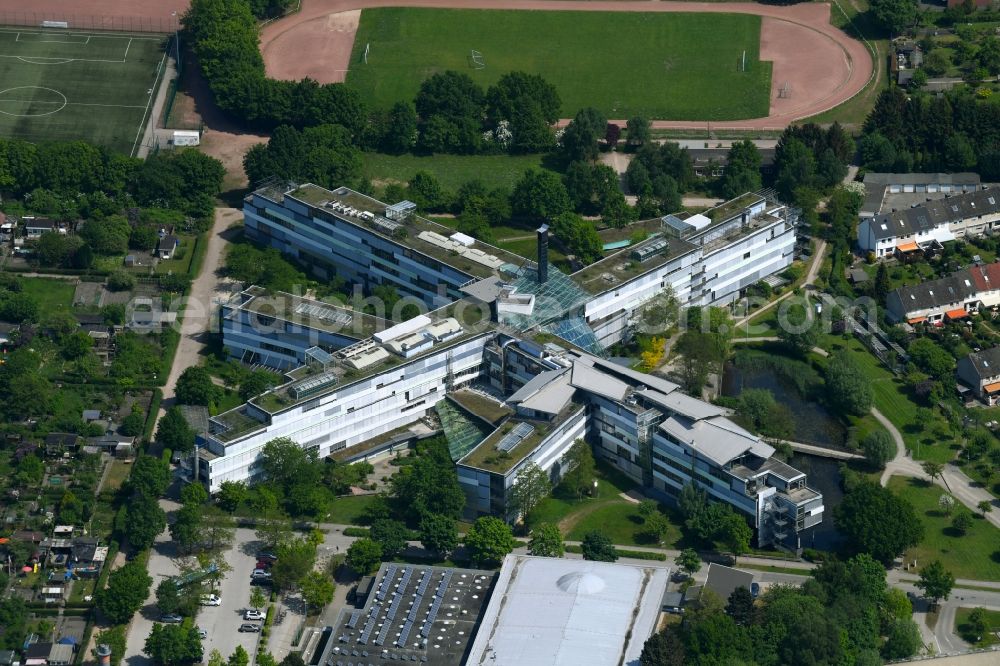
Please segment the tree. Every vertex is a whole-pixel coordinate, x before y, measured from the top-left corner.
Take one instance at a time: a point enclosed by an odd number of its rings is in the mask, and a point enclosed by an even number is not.
[[[239,395],[242,400],[248,401],[264,392],[275,383],[275,375],[268,371],[255,370],[244,375],[239,385]]]
[[[745,519],[740,515],[730,511],[728,515],[718,530],[717,535],[729,550],[735,557],[748,552],[750,544],[753,534],[751,528],[747,524]]]
[[[628,145],[634,147],[638,147],[643,145],[649,141],[651,134],[651,124],[648,119],[640,116],[636,116],[629,119],[626,124],[627,140]]]
[[[458,536],[455,521],[452,517],[438,514],[427,514],[422,518],[419,526],[420,540],[423,546],[443,559],[458,546]]]
[[[128,479],[128,487],[133,494],[155,499],[163,495],[170,484],[170,466],[159,458],[148,455],[140,455],[133,465],[133,469]]]
[[[872,0],[869,10],[876,21],[884,28],[892,33],[900,33],[906,28],[914,24],[917,18],[918,4],[915,0]]]
[[[392,154],[401,154],[409,151],[414,147],[417,135],[417,115],[412,105],[404,100],[393,105],[389,112],[386,132],[382,140],[382,151]]]
[[[952,520],[952,527],[964,536],[973,525],[974,521],[971,512],[963,510],[956,515]]]
[[[618,559],[618,554],[609,536],[602,532],[595,530],[586,533],[581,543],[581,549],[583,557],[586,560],[613,562]]]
[[[123,254],[127,251],[131,228],[127,219],[120,215],[114,215],[98,220],[88,220],[78,234],[95,253],[105,255]]]
[[[871,466],[878,469],[884,469],[886,464],[896,456],[896,445],[892,438],[886,430],[876,430],[867,435],[860,445],[862,449],[866,459]]]
[[[592,108],[585,108],[580,110],[566,128],[561,139],[562,151],[569,161],[584,160],[593,161],[598,156],[598,141],[605,135],[607,122],[606,118],[599,110]]]
[[[980,641],[990,628],[989,616],[985,608],[981,607],[975,607],[970,613],[967,619],[968,623],[972,629],[972,632]]]
[[[141,410],[133,409],[122,421],[120,429],[121,433],[126,436],[135,437],[142,434],[145,422],[145,417]]]
[[[465,543],[473,560],[478,563],[492,563],[499,562],[514,549],[517,543],[513,536],[510,526],[501,519],[490,516],[483,516],[476,520],[466,534]]]
[[[863,481],[846,493],[842,502],[834,511],[835,522],[857,551],[867,553],[884,564],[892,563],[893,559],[907,549],[919,543],[923,536],[923,527],[912,505],[881,486]]]
[[[515,519],[521,518],[527,522],[527,518],[531,510],[535,508],[551,491],[551,483],[547,474],[533,462],[529,462],[519,470],[514,480],[514,484],[509,491],[508,507],[509,515]]]
[[[259,586],[253,586],[249,598],[249,604],[253,609],[258,610],[267,605],[267,598]]]
[[[111,656],[110,660],[111,666],[119,666],[125,652],[127,643],[126,630],[128,628],[123,625],[118,625],[98,632],[94,641],[94,645],[108,645],[111,649]],[[97,658],[96,647],[91,653],[95,659]]]
[[[404,466],[400,472],[393,476],[391,482],[393,496],[400,511],[409,520],[419,521],[425,514],[434,513],[449,516],[456,519],[460,516],[465,504],[465,494],[458,482],[456,471],[444,440],[439,437],[422,443],[420,452],[413,465]]]
[[[805,357],[819,341],[819,327],[812,316],[809,301],[805,300],[798,302],[794,299],[789,299],[780,306],[778,337],[797,355]],[[784,315],[785,321],[780,321],[781,315]]]
[[[739,586],[728,596],[725,612],[739,625],[744,626],[748,626],[753,622],[754,612],[754,601],[749,589],[744,586]]]
[[[266,519],[258,523],[258,528],[255,533],[255,536],[262,541],[264,546],[269,549],[276,549],[278,546],[291,540],[293,536],[290,523],[286,520],[274,519]],[[266,488],[256,488],[258,496],[265,496],[269,493]]]
[[[924,591],[924,596],[930,600],[932,605],[936,605],[941,598],[947,600],[955,583],[955,578],[953,574],[945,569],[940,560],[934,560],[922,569],[918,580],[914,585]]]
[[[190,504],[186,504],[177,512],[174,520],[169,527],[171,536],[181,553],[190,553],[197,549],[201,542],[202,516],[202,510],[200,506]]]
[[[312,487],[318,483],[320,476],[320,469],[315,459],[315,451],[302,448],[290,438],[282,437],[268,441],[264,446],[259,463],[264,479],[269,483],[282,490],[287,497],[295,486]]]
[[[124,534],[130,544],[137,549],[141,550],[149,548],[166,526],[166,515],[155,498],[140,495],[127,505],[124,526]]]
[[[534,222],[543,222],[551,219],[562,213],[570,211],[570,200],[565,187],[559,175],[547,170],[530,168],[525,171],[522,177],[515,186],[511,200],[513,212],[529,219]]]
[[[922,370],[933,376],[942,377],[952,375],[955,369],[955,361],[953,356],[945,349],[930,339],[921,337],[913,341],[909,346],[907,351],[914,363]]]
[[[983,500],[978,503],[977,507],[984,518],[986,514],[992,511],[992,503],[987,500]]]
[[[196,662],[202,658],[203,652],[201,641],[197,628],[188,623],[178,624],[157,624],[153,624],[153,630],[145,642],[143,652],[149,656],[157,664],[163,666],[177,666]]]
[[[231,513],[235,512],[248,498],[249,491],[245,482],[224,481],[220,484],[219,491],[216,496],[216,500],[221,508]]]
[[[701,562],[700,558],[695,550],[691,548],[683,549],[676,559],[677,564],[688,576],[692,576],[700,570],[701,566]]]
[[[591,447],[582,439],[577,439],[567,452],[562,462],[563,469],[569,469],[563,475],[561,486],[577,497],[581,497],[585,494],[592,492],[594,488],[593,484],[596,477],[596,465]]]
[[[663,632],[655,633],[645,641],[639,660],[639,666],[684,666],[686,662],[685,651],[685,646],[674,627],[667,627]]]
[[[308,607],[312,607],[314,611],[318,611],[332,602],[335,590],[335,586],[333,582],[329,577],[322,573],[317,571],[309,571],[300,582],[300,588],[302,596]]]
[[[873,396],[870,382],[853,357],[847,351],[839,351],[832,355],[826,367],[825,377],[828,400],[840,413],[861,416],[870,410],[873,400]]]
[[[404,550],[407,546],[409,531],[404,524],[398,521],[389,519],[376,520],[371,526],[370,533],[370,538],[380,545],[383,558],[391,559]]]
[[[128,291],[135,287],[135,279],[133,275],[123,270],[119,270],[112,273],[109,277],[107,283],[108,289],[112,291]]]
[[[314,566],[316,558],[316,545],[307,539],[293,539],[278,545],[276,549],[277,560],[271,567],[273,585],[279,589],[289,589],[300,583]]]
[[[731,199],[747,192],[755,192],[762,188],[761,170],[762,157],[753,141],[745,140],[733,143],[728,153],[726,167],[720,186],[724,197]]]
[[[177,584],[171,578],[165,578],[158,584],[155,592],[156,600],[156,604],[161,613],[166,614],[171,614],[175,613],[179,610],[181,603],[181,599]]]
[[[313,182],[325,187],[334,187],[339,183],[354,181],[361,173],[360,154],[348,129],[340,125],[325,124],[300,130],[290,126],[281,126],[275,129],[267,144],[257,144],[246,153],[243,163],[251,182],[271,176],[303,182]]]
[[[945,492],[939,498],[938,504],[941,509],[946,515],[950,515],[955,505],[955,498]]]
[[[663,513],[657,511],[647,516],[639,532],[641,538],[651,543],[659,544],[670,527],[670,522]]]
[[[239,644],[230,656],[227,662],[227,666],[247,666],[249,662],[249,656],[245,649],[240,645]]]
[[[528,545],[528,553],[533,556],[550,557],[562,557],[564,553],[564,546],[561,533],[556,525],[551,523],[541,523],[532,528],[531,538]]]
[[[347,552],[346,563],[361,575],[366,575],[371,573],[378,567],[382,557],[381,545],[368,538],[361,538],[351,544]]]
[[[177,400],[180,404],[208,406],[217,399],[220,390],[215,385],[207,369],[202,366],[192,366],[185,369],[177,380],[176,391]]]
[[[425,171],[418,171],[408,182],[407,190],[410,197],[422,211],[443,211],[450,205],[449,195],[433,175]]]
[[[95,596],[95,602],[98,609],[115,624],[123,624],[129,621],[134,613],[140,609],[147,599],[152,582],[152,578],[148,575],[142,562],[138,560],[133,560],[110,574],[107,587],[96,591]]]
[[[944,470],[944,465],[940,463],[932,461],[926,461],[921,463],[921,467],[925,473],[929,476],[932,483],[939,477],[941,476]]]

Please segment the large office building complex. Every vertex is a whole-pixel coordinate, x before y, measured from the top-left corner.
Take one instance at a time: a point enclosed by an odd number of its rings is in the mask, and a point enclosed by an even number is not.
[[[362,314],[359,309],[250,287],[221,308],[224,345],[232,357],[285,371],[286,383],[213,418],[200,436],[197,475],[214,493],[224,481],[254,480],[263,446],[275,437],[288,437],[319,455],[355,460],[415,435],[418,421],[425,432],[443,431],[467,497],[467,517],[490,514],[517,519],[509,494],[521,470],[533,463],[557,482],[567,470],[567,453],[577,440],[587,441],[599,455],[653,493],[670,499],[690,482],[737,509],[758,529],[758,543],[797,547],[799,533],[823,520],[822,496],[807,486],[804,474],[773,458],[774,449],[729,419],[725,410],[682,394],[675,383],[613,364],[602,357],[604,347],[627,337],[637,312],[669,286],[683,304],[704,305],[735,300],[743,288],[790,264],[796,233],[784,207],[757,195],[746,195],[702,215],[666,217],[643,223],[651,235],[645,241],[569,276],[547,262],[548,229],[538,230],[539,252],[535,260],[518,257],[415,216],[409,202],[388,206],[344,188],[333,191],[311,186],[259,190],[246,199],[247,234],[296,258],[321,276],[337,276],[367,291],[389,284],[424,307],[425,313],[398,323],[399,313]]]

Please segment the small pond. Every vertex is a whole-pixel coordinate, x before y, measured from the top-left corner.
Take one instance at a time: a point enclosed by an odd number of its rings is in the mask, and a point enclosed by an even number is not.
[[[725,396],[737,397],[744,388],[768,389],[778,403],[786,405],[791,412],[794,422],[793,441],[822,446],[841,447],[845,445],[847,438],[847,430],[840,420],[828,411],[822,404],[805,399],[791,382],[786,381],[769,369],[763,368],[740,369],[730,362],[725,365],[721,392]]]

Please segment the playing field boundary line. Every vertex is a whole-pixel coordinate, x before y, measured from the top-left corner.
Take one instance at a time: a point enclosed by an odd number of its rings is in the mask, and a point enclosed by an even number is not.
[[[30,64],[66,64],[72,62],[93,62],[121,64],[126,60],[97,59],[77,58],[53,57],[12,55],[0,54],[0,58],[6,58],[19,59]],[[34,60],[43,60],[59,61],[50,63],[38,62],[31,62],[32,58]]]
[[[132,38],[129,38],[129,41],[127,45],[126,44],[126,49],[122,61],[123,63],[127,61],[127,58],[128,52],[132,42]]]
[[[136,136],[130,156],[135,157],[139,141],[147,124],[147,118],[150,114],[149,111],[159,86],[162,84],[161,78],[165,69],[165,64],[168,52],[164,51],[158,68],[156,77],[147,102]]]
[[[161,41],[164,36],[133,35],[127,32],[123,34],[119,33],[79,32],[59,32],[14,30],[0,27],[0,34],[46,35],[57,35],[88,37],[88,43],[90,38],[94,37],[106,39],[131,39],[153,41]],[[79,42],[65,42],[68,43],[81,43]]]
[[[91,37],[90,35],[78,35],[76,36],[86,37],[86,41],[82,42],[54,39],[47,39],[39,40],[33,43],[56,43],[79,44],[88,45]],[[20,38],[22,34],[27,35],[32,35],[47,36],[51,34],[58,34],[56,33],[34,33],[22,31],[18,31],[16,35],[15,42],[21,42]],[[65,35],[70,37],[75,35]]]

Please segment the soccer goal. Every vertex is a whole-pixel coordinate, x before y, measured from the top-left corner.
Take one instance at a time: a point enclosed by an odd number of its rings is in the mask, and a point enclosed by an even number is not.
[[[481,52],[474,49],[470,51],[470,63],[472,68],[478,70],[485,69],[486,65],[485,60]]]
[[[792,90],[790,85],[786,80],[779,89],[778,94],[778,98],[791,98],[792,94]]]
[[[363,60],[364,64],[368,64],[368,59],[370,47],[370,43],[366,43],[365,49],[363,55]]]

